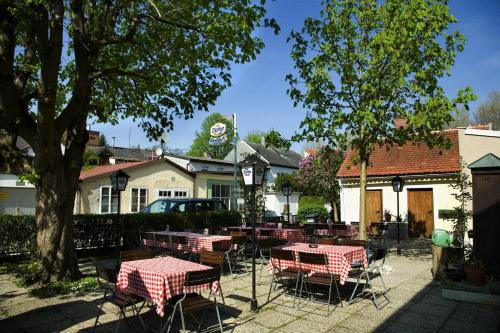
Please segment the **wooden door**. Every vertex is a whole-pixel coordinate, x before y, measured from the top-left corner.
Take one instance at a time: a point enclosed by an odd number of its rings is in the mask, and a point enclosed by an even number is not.
[[[473,219],[474,247],[478,258],[486,265],[496,269],[500,269],[500,246],[498,246],[498,240],[500,236],[500,169],[498,170],[479,171],[473,170]]]
[[[378,223],[382,221],[382,190],[368,190],[366,193],[366,226],[370,226],[372,222],[373,223]]]
[[[433,193],[432,189],[413,189],[408,191],[408,227],[409,237],[419,238],[424,237],[431,237],[434,227],[433,197]]]

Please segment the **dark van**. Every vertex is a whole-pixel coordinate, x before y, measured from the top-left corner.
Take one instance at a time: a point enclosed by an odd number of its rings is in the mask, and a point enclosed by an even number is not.
[[[205,211],[224,210],[228,210],[224,202],[220,200],[214,199],[159,199],[144,208],[141,212],[146,213],[154,213],[177,212],[194,212]]]

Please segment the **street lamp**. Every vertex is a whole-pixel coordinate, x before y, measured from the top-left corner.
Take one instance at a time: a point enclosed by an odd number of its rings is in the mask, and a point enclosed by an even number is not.
[[[290,181],[288,181],[282,185],[281,189],[283,193],[284,197],[285,195],[287,199],[287,209],[288,219],[288,223],[290,223],[290,211],[289,200],[289,196],[292,195],[292,185]]]
[[[252,193],[252,213],[253,217],[252,224],[252,233],[251,237],[252,245],[252,287],[251,310],[256,311],[257,310],[256,287],[256,260],[255,256],[256,248],[255,232],[256,216],[256,197],[255,199],[256,186],[261,186],[263,183],[267,169],[267,164],[259,158],[256,154],[253,154],[248,156],[240,162],[240,166],[245,186],[251,187]]]
[[[403,191],[404,181],[401,177],[397,176],[393,178],[392,177],[391,184],[392,182],[393,191],[397,193],[397,242],[398,240],[397,247],[397,254],[401,256],[400,237],[400,223],[401,219],[399,209],[399,193]]]
[[[119,249],[121,236],[120,229],[120,210],[121,196],[121,192],[125,190],[127,184],[130,177],[126,173],[121,170],[113,172],[110,176],[113,191],[118,191],[117,213],[116,228],[117,226],[116,241],[116,249],[118,255]],[[112,192],[111,195],[112,198]]]

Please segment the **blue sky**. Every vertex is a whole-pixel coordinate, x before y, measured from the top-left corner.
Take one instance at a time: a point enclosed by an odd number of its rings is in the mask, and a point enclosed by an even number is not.
[[[267,131],[272,128],[279,131],[286,137],[290,137],[297,129],[305,114],[303,110],[294,107],[286,92],[288,85],[284,80],[285,76],[293,71],[293,64],[289,57],[291,45],[285,41],[291,30],[300,30],[305,17],[319,15],[320,7],[320,0],[278,0],[267,4],[269,16],[276,18],[281,27],[281,32],[277,37],[269,28],[257,32],[267,45],[255,61],[234,67],[232,72],[233,78],[232,87],[225,91],[210,111],[225,114],[237,113],[239,134],[243,136],[251,130]],[[479,99],[471,104],[471,110],[475,110],[480,103],[486,101],[489,91],[500,90],[500,0],[478,0],[474,1],[452,0],[450,4],[451,10],[459,21],[454,27],[466,36],[465,50],[457,56],[455,65],[452,70],[452,76],[441,81],[447,93],[454,97],[458,89],[471,86]],[[112,136],[116,136],[116,146],[128,147],[130,131],[130,145],[150,146],[156,142],[150,142],[136,123],[126,120],[116,126],[96,124],[90,128],[104,132],[110,144]],[[208,113],[200,112],[195,114],[192,120],[177,119],[174,131],[167,134],[169,147],[188,149],[193,141],[195,131],[200,129],[201,123]],[[302,150],[303,144],[297,142],[292,148],[298,151]]]

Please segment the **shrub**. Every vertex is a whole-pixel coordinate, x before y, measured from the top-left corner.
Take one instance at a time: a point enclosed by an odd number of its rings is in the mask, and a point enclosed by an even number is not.
[[[327,219],[328,217],[328,212],[326,208],[324,206],[320,205],[307,205],[309,206],[304,206],[300,207],[297,214],[297,218],[300,223],[305,223],[308,215],[312,215],[316,217],[318,221],[323,221]]]

